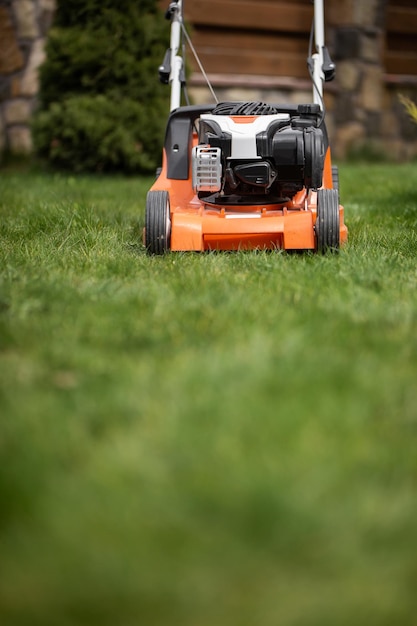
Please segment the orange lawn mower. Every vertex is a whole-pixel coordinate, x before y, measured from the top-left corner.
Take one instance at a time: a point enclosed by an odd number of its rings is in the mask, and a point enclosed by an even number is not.
[[[258,102],[218,102],[208,81],[215,104],[181,106],[182,88],[186,95],[182,37],[189,44],[204,75],[203,69],[183,23],[182,0],[175,0],[170,3],[166,16],[171,22],[170,46],[159,69],[160,80],[171,87],[170,114],[166,128],[162,167],[146,198],[144,241],[149,254],[163,254],[169,251],[245,250],[249,249],[335,251],[347,240],[347,229],[344,223],[344,208],[339,204],[338,169],[332,165],[330,148],[324,118],[323,83],[334,78],[335,67],[324,44],[324,19],[323,0],[314,0],[314,16],[308,60],[313,89],[313,102],[305,104],[281,104]],[[316,51],[312,53],[313,37]]]

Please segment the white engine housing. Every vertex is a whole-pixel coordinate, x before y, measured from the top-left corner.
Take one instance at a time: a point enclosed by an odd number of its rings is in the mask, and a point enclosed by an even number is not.
[[[266,130],[271,122],[278,120],[283,121],[289,121],[290,117],[287,113],[279,114],[252,116],[234,116],[205,114],[201,116],[201,120],[213,121],[219,125],[222,131],[229,133],[231,136],[231,159],[255,159],[262,158],[257,155],[256,140],[256,135]]]

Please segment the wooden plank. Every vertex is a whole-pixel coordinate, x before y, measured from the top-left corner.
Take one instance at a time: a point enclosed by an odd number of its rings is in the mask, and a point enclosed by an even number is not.
[[[385,55],[385,71],[390,74],[417,75],[417,54],[415,53],[399,52],[387,51]]]
[[[305,55],[290,53],[279,55],[263,51],[245,50],[241,50],[237,52],[229,49],[208,49],[204,48],[199,50],[199,56],[206,73],[243,74],[266,76],[285,76],[305,79],[309,76],[307,68],[306,59]],[[190,63],[194,70],[199,71],[193,59],[190,58]]]
[[[394,75],[417,75],[417,52],[416,48],[417,24],[417,9],[416,0],[390,0],[387,8],[385,49],[384,62],[385,71],[389,74]]]
[[[227,35],[215,29],[198,28],[194,30],[193,37],[193,42],[198,52],[202,48],[223,49],[230,49],[235,50],[237,54],[242,50],[249,50],[267,51],[277,53],[298,53],[307,58],[308,51],[309,39],[307,35],[302,37],[293,37],[286,35],[271,35],[267,34],[251,33],[247,31],[231,31]]]
[[[416,8],[416,0],[388,0],[388,3],[395,6],[403,8],[407,7]]]
[[[417,34],[417,8],[408,8],[393,6],[389,6],[387,10],[387,19],[386,17],[387,31],[390,33],[398,33],[407,34],[405,33]]]
[[[416,42],[416,38],[414,34],[410,34],[388,33],[386,37],[386,48],[391,51],[403,51],[410,52],[417,51]]]
[[[165,12],[170,4],[170,0],[157,0],[157,3],[162,11]],[[296,4],[308,6],[311,8],[312,4],[312,0],[291,0],[291,4]],[[285,3],[289,4],[289,0],[264,0],[264,3],[273,5]],[[186,13],[188,9],[188,5],[193,3],[195,0],[183,0],[183,6]],[[249,4],[258,1],[256,0],[240,0],[240,4]],[[231,0],[223,0],[223,6],[228,4]],[[411,2],[415,2],[415,0],[411,0]],[[400,3],[403,4],[404,0]]]
[[[286,2],[268,2],[264,0],[245,2],[238,0],[194,0],[185,5],[185,18],[194,25],[207,25],[234,28],[250,28],[254,30],[262,30],[282,32],[292,32],[301,33],[310,31],[313,15],[313,6]]]

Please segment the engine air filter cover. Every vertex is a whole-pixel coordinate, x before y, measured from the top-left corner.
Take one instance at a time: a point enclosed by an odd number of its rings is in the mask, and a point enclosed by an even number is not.
[[[207,192],[215,192],[220,191],[221,187],[222,172],[221,157],[221,149],[218,147],[211,147],[207,145],[198,145],[193,148],[192,157],[192,182],[194,192],[204,191]]]

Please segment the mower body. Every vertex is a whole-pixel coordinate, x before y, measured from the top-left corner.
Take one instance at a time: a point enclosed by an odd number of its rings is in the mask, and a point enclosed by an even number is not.
[[[336,250],[348,239],[343,207],[339,202],[337,167],[332,167],[331,154],[324,118],[322,82],[334,76],[334,67],[321,40],[323,36],[322,0],[315,0],[317,53],[310,58],[313,71],[313,104],[269,104],[261,102],[225,102],[195,106],[180,106],[180,90],[183,80],[181,58],[178,54],[182,4],[181,0],[173,0],[166,16],[171,20],[171,46],[160,69],[160,80],[171,83],[171,112],[167,124],[160,171],[147,196],[144,241],[148,251],[153,254],[162,254],[168,251],[187,251],[261,249],[306,250],[319,251]]]
[[[166,131],[162,168],[147,197],[147,220],[144,242],[155,252],[174,251],[234,250],[259,248],[293,250],[323,250],[329,247],[336,247],[347,240],[347,229],[344,223],[344,210],[339,202],[327,133],[317,105],[268,105],[250,102],[181,107],[171,113]],[[320,209],[327,212],[329,203],[333,204],[331,222],[324,215],[321,237],[317,218],[321,195],[319,189],[334,190],[330,195],[326,191]],[[156,211],[162,215],[150,215]]]

